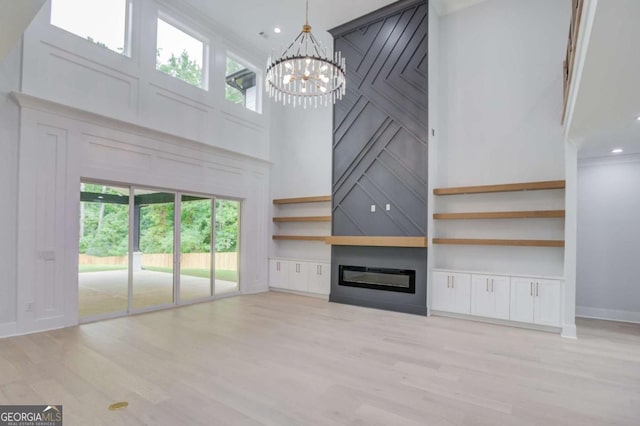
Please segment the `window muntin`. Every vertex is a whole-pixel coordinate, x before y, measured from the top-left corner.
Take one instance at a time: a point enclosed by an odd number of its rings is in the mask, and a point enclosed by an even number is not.
[[[256,72],[232,57],[227,56],[226,61],[225,84],[225,99],[231,102],[245,106],[248,109],[255,112],[259,112],[258,107],[258,89]]]
[[[205,43],[199,39],[161,18],[158,18],[157,27],[156,69],[190,84],[207,90],[206,68],[207,54],[207,49]]]
[[[126,56],[130,56],[129,38],[130,24],[130,0],[52,0],[51,11],[51,24],[96,44]]]

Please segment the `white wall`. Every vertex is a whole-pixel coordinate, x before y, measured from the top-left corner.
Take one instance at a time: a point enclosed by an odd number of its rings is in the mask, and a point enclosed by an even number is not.
[[[560,123],[562,106],[562,62],[564,57],[570,12],[570,1],[546,0],[490,0],[439,18],[439,138],[437,142],[437,169],[430,173],[434,187],[477,185],[563,179],[565,167],[563,130]],[[563,276],[564,251],[557,248],[478,247],[468,246],[436,246],[431,248],[435,267],[479,270],[517,274]],[[564,225],[561,219],[544,220],[456,221],[435,221],[433,236],[455,238],[495,238],[564,239]],[[560,209],[564,207],[564,191],[535,192],[445,197],[436,197],[434,201],[436,212],[544,209]]]
[[[189,139],[213,146],[264,159],[269,159],[269,105],[259,114],[224,99],[226,56],[228,50],[248,65],[254,64],[258,83],[262,85],[261,67],[267,56],[231,39],[231,35],[215,33],[216,23],[199,13],[185,7],[179,10],[167,4],[149,0],[138,0],[133,3],[132,53],[130,58],[94,44],[82,38],[49,24],[51,2],[47,2],[27,30],[24,37],[24,65],[22,79],[22,92],[35,96]],[[209,40],[210,61],[208,70],[209,90],[203,90],[156,70],[156,41],[158,12],[167,14]]]
[[[332,190],[332,107],[306,108],[285,107],[274,102],[271,108],[271,156],[273,163],[271,178],[271,198],[282,198],[330,195]],[[330,261],[330,246],[321,242],[271,241],[270,257],[278,257]],[[281,216],[306,216],[331,215],[331,207],[329,202],[280,206],[272,206],[272,215]],[[331,235],[330,223],[286,223],[271,226],[274,234],[309,235]]]
[[[21,51],[19,44],[0,62],[0,193],[2,197],[0,204],[0,270],[2,274],[0,281],[0,335],[3,334],[3,323],[12,323],[15,319],[15,293],[16,259],[17,189],[18,164],[19,108],[9,97],[10,92],[18,89],[20,81]]]
[[[640,241],[640,222],[637,215],[640,210],[640,155],[626,155],[626,156],[581,160],[579,164],[578,185],[577,315],[582,316],[640,322],[640,271],[638,241]]]
[[[563,134],[560,122],[562,105],[562,62],[564,57],[570,12],[570,0],[490,0],[440,19],[440,84],[441,145],[439,156],[438,185],[448,186],[559,179],[563,178],[564,160]]]
[[[214,32],[212,23],[201,16],[194,19],[151,0],[134,1],[133,55],[128,58],[95,45],[81,38],[49,25],[50,1],[45,5],[24,34],[23,48],[13,51],[2,65],[0,79],[0,188],[3,194],[0,217],[0,336],[25,333],[73,325],[78,323],[77,274],[79,187],[81,177],[243,199],[240,286],[241,293],[249,293],[268,290],[269,212],[269,105],[258,114],[224,100],[224,64],[227,48],[244,59],[262,63],[253,52]],[[211,40],[210,91],[204,91],[155,71],[155,28],[157,13],[160,9],[175,16]],[[7,96],[12,90],[21,107]]]

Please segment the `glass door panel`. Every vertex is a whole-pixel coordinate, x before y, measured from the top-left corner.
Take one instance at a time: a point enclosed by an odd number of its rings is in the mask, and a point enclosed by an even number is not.
[[[94,183],[82,182],[80,188],[79,262],[79,318],[93,317],[113,313],[126,313],[128,306],[128,258],[129,236],[129,189]]]
[[[181,194],[180,274],[180,301],[184,302],[212,296],[212,251],[211,247],[212,237],[212,199]]]
[[[216,295],[235,292],[239,291],[239,237],[240,215],[240,202],[232,200],[216,199],[215,204],[215,292]]]
[[[132,308],[139,309],[174,303],[174,229],[175,193],[161,192],[134,188],[133,239],[133,259]]]

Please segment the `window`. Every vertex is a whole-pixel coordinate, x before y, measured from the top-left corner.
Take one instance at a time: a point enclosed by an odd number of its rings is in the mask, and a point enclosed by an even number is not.
[[[247,67],[231,57],[227,57],[225,78],[226,82],[225,91],[225,99],[234,103],[242,105],[252,111],[258,112],[258,96],[256,80],[256,73]]]
[[[129,35],[130,23],[130,0],[52,0],[51,13],[51,24],[88,40],[98,45],[130,57]]]
[[[206,46],[204,42],[160,18],[158,18],[157,27],[157,56],[156,69],[190,84],[207,90],[206,71]]]

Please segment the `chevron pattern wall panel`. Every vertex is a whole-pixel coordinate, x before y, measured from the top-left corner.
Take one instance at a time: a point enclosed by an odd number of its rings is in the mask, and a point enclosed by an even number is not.
[[[333,171],[333,235],[402,236],[426,236],[427,208],[427,143],[428,135],[427,112],[427,2],[423,1],[400,1],[380,10],[332,30],[336,50],[340,50],[347,59],[347,94],[334,108]],[[371,212],[371,204],[376,206],[376,212]],[[385,210],[388,203],[391,210]]]

